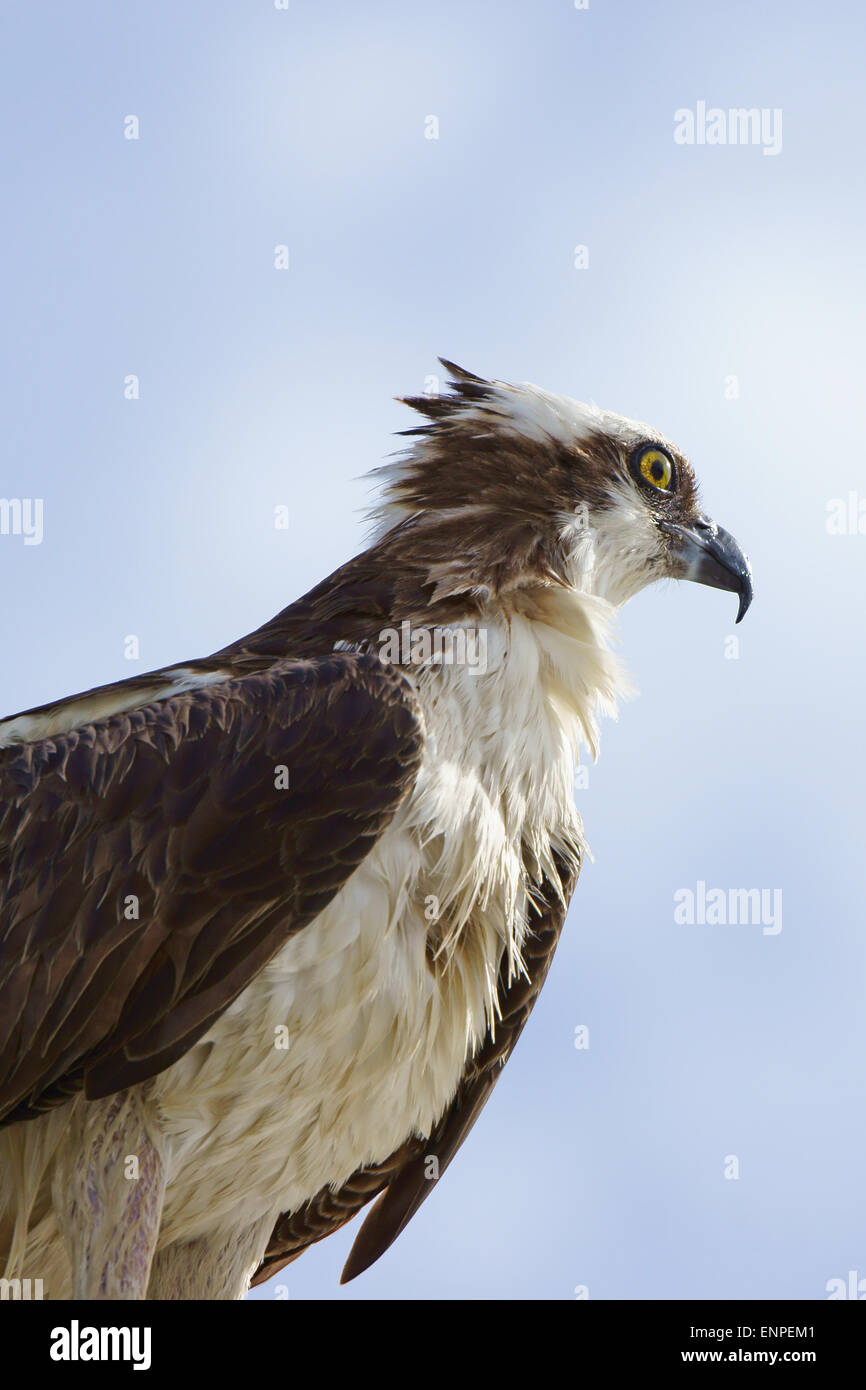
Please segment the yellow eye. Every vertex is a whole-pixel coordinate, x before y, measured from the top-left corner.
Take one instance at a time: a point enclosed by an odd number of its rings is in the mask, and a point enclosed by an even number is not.
[[[640,456],[639,467],[642,478],[651,485],[661,490],[669,489],[672,481],[673,471],[671,462],[667,455],[657,449],[649,448]]]

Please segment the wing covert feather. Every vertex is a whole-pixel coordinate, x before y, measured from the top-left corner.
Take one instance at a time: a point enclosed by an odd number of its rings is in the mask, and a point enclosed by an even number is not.
[[[423,748],[423,721],[407,678],[374,656],[337,652],[325,659],[280,661],[262,671],[181,693],[54,737],[0,749],[0,1119],[6,1122],[34,1115],[80,1086],[93,1099],[153,1076],[187,1051],[293,933],[303,928],[327,905],[375,843],[414,781]]]

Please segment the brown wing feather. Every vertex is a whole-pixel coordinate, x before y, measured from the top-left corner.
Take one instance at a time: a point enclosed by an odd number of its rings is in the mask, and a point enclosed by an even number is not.
[[[318,660],[293,660],[117,715],[58,737],[0,750],[0,1119],[6,1122],[33,1116],[82,1085],[89,1097],[103,1096],[156,1074],[187,1051],[290,936],[320,913],[368,852],[414,781],[422,752],[422,719],[407,679],[372,656],[342,653]],[[278,767],[288,768],[288,789],[278,785]]]
[[[546,879],[539,894],[539,915],[523,953],[528,974],[508,982],[506,961],[501,971],[498,994],[501,1017],[468,1066],[455,1097],[429,1138],[413,1137],[382,1164],[360,1169],[337,1193],[326,1187],[296,1211],[284,1214],[277,1223],[262,1262],[251,1283],[263,1283],[313,1244],[352,1219],[373,1197],[379,1197],[359,1231],[343,1272],[342,1283],[362,1273],[390,1247],[437,1183],[426,1176],[431,1156],[437,1158],[439,1178],[463,1143],[484,1106],[527,1021],[550,968],[579,870],[557,859],[561,889]]]

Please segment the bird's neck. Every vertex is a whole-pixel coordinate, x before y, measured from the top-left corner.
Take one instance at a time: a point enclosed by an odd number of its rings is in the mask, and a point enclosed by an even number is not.
[[[526,931],[531,925],[533,893],[545,876],[556,882],[556,862],[577,863],[583,849],[583,828],[574,801],[574,772],[580,744],[596,752],[598,717],[612,711],[625,683],[608,647],[609,606],[599,600],[552,589],[521,597],[520,602],[490,606],[463,644],[455,642],[452,651],[469,658],[405,664],[404,668],[417,690],[427,729],[427,756],[402,818],[424,849],[423,890],[442,908],[430,930],[432,949],[446,955],[479,952],[489,964],[503,946],[512,962],[519,961]],[[417,640],[425,628],[417,623],[406,626]],[[467,619],[457,632],[475,627]]]
[[[630,692],[628,682],[609,645],[614,610],[602,599],[551,585],[492,606],[478,618],[468,618],[446,630],[453,640],[440,642],[441,658],[424,664],[412,661],[412,648],[403,643],[404,666],[417,688],[438,757],[473,768],[492,805],[502,808],[506,833],[515,845],[541,838],[556,842],[560,831],[574,825],[573,776],[582,746],[594,758],[598,751],[598,726],[601,715],[615,715],[618,699]],[[415,641],[417,655],[436,646],[419,640],[426,629],[417,623],[404,625]],[[384,652],[385,657],[399,657],[400,652]]]

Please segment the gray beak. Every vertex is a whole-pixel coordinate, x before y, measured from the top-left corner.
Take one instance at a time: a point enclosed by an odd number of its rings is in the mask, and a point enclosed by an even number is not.
[[[740,622],[751,603],[753,596],[752,576],[749,561],[737,542],[729,533],[708,519],[701,517],[689,527],[663,521],[659,523],[660,529],[673,538],[677,577],[736,593],[740,597],[736,623]]]

